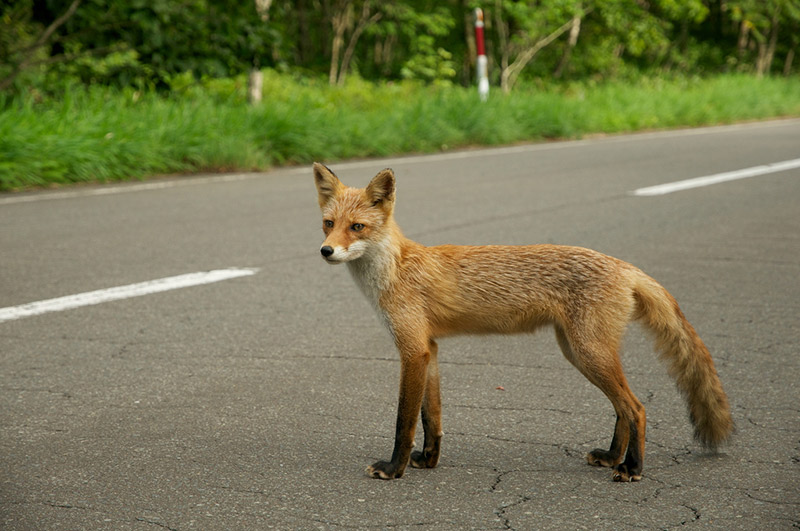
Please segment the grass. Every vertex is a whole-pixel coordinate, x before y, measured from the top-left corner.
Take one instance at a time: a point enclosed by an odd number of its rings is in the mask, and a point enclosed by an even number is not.
[[[220,80],[186,86],[167,95],[101,87],[70,87],[59,97],[0,98],[0,190],[5,191],[56,184],[138,179],[157,174],[204,171],[261,170],[277,165],[416,152],[432,152],[471,145],[493,145],[557,138],[578,138],[584,135],[719,124],[800,114],[800,77],[759,79],[741,75],[728,75],[705,79],[641,79],[635,83],[576,84],[555,86],[545,89],[523,88],[507,96],[495,90],[486,103],[479,102],[475,90],[456,87],[425,86],[411,83],[375,84],[355,79],[344,87],[329,87],[322,82],[266,72],[263,105],[251,106],[244,101],[244,80]]]

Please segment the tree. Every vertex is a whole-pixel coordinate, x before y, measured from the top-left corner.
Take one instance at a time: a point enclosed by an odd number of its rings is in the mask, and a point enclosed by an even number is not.
[[[312,76],[326,76],[331,84],[341,84],[352,71],[369,80],[417,79],[427,82],[472,82],[471,70],[475,59],[472,13],[475,7],[482,7],[486,16],[487,49],[501,87],[508,93],[526,76],[566,78],[611,77],[622,74],[671,70],[713,72],[735,69],[766,75],[771,71],[797,72],[795,57],[800,40],[800,0],[391,0],[251,0],[243,2],[216,0],[17,0],[0,3],[0,90],[21,90],[27,82],[58,91],[62,80],[166,89],[176,86],[176,79],[191,82],[192,78],[237,76],[270,67]]]
[[[758,76],[762,76],[770,71],[773,63],[781,29],[784,26],[795,27],[800,18],[800,0],[743,0],[730,3],[731,19],[738,23],[739,29],[739,36],[737,42],[737,57],[740,62],[744,62],[751,44],[755,45],[756,51],[754,69]],[[786,61],[790,66],[796,44],[794,33],[790,37],[790,46],[787,52]]]
[[[380,23],[370,28],[369,35],[373,43],[373,63],[382,67],[381,72],[384,76],[397,76],[407,79],[420,79],[431,82],[451,80],[456,74],[451,48],[463,45],[459,34],[453,35],[456,13],[447,7],[424,1],[410,2],[397,2],[383,4],[382,8],[384,15]]]
[[[34,59],[45,46],[49,45],[54,33],[74,15],[81,4],[81,0],[73,0],[63,13],[39,31],[31,22],[32,8],[32,0],[9,4],[3,4],[0,10],[0,18],[3,22],[4,30],[0,39],[0,64],[9,65],[10,69],[5,72],[0,71],[5,76],[0,79],[0,90],[7,89],[21,72],[33,65],[47,60],[35,61]],[[50,61],[67,59],[63,56],[49,57]]]
[[[267,63],[272,55],[266,52],[276,40],[276,30],[262,21],[254,2],[228,2],[224,0],[149,0],[48,0],[35,3],[31,0],[0,4],[0,20],[10,31],[0,31],[0,64],[12,65],[4,70],[0,65],[0,86],[7,87],[21,71],[39,65],[48,65],[51,72],[62,77],[72,77],[87,82],[130,84],[146,82],[168,86],[170,77],[186,72],[199,76],[229,76],[245,72],[261,60]]]
[[[495,0],[493,15],[498,39],[501,73],[501,89],[507,93],[512,89],[522,71],[538,53],[576,25],[575,20],[581,18],[585,13],[580,0],[564,0],[539,4],[509,0]]]
[[[337,0],[334,5],[331,20],[333,31],[333,37],[329,78],[330,85],[343,84],[358,41],[365,29],[379,20],[383,14],[379,12],[373,12],[370,0],[362,0],[361,5],[357,6],[355,0]],[[345,41],[345,37],[349,32],[349,36],[346,48],[342,51]],[[360,7],[358,19],[355,18],[356,7]]]
[[[687,28],[689,23],[697,24],[708,16],[708,8],[699,0],[655,0],[648,2],[636,0],[616,0],[603,2],[596,0],[595,4],[605,32],[615,38],[621,47],[618,53],[623,53],[635,60],[641,59],[644,67],[653,67],[669,58],[669,52],[680,39],[675,30],[676,21]]]
[[[579,38],[583,13],[581,13],[574,16],[571,22],[571,26],[569,30],[569,36],[567,45],[564,50],[557,66],[553,74],[555,78],[561,78],[568,63],[572,53],[577,43]]]

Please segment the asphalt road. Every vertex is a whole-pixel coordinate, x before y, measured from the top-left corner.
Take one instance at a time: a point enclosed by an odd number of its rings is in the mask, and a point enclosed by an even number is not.
[[[638,326],[627,335],[623,360],[632,389],[647,406],[648,429],[643,481],[631,484],[613,484],[609,470],[586,466],[584,452],[609,444],[615,418],[609,402],[563,359],[550,332],[510,337],[464,337],[440,341],[444,432],[442,460],[437,470],[408,470],[402,479],[388,482],[367,478],[364,467],[392,452],[399,364],[389,336],[342,266],[330,267],[317,255],[322,233],[310,167],[282,169],[264,174],[159,180],[143,184],[75,188],[0,197],[0,308],[195,272],[229,268],[259,268],[253,276],[0,322],[0,528],[7,530],[355,528],[472,529],[796,529],[800,527],[800,170],[796,169],[648,198],[630,194],[637,188],[800,158],[799,120],[330,165],[345,183],[362,186],[382,167],[393,166],[398,180],[397,218],[407,235],[424,243],[560,243],[590,247],[635,263],[668,287],[709,347],[732,404],[738,431],[731,445],[718,455],[706,454],[693,441],[683,402]]]

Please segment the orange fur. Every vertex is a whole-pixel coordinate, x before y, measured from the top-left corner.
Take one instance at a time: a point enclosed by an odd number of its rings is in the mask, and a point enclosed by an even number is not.
[[[641,478],[645,436],[645,409],[628,387],[617,352],[627,324],[638,318],[655,334],[657,346],[680,390],[686,397],[697,440],[714,449],[729,437],[733,429],[728,403],[707,348],[683,315],[673,297],[653,279],[626,262],[584,248],[552,245],[510,246],[424,246],[405,238],[394,220],[395,182],[392,170],[382,170],[365,189],[346,188],[326,166],[314,164],[314,172],[326,238],[320,250],[329,263],[346,263],[360,288],[385,318],[401,356],[401,381],[394,452],[390,461],[381,461],[368,468],[369,475],[385,479],[401,477],[409,460],[413,466],[427,468],[437,465],[442,434],[436,338],[465,333],[529,333],[544,325],[552,325],[564,356],[610,399],[618,418],[610,450],[595,449],[586,456],[590,464],[614,467],[614,480],[631,481]],[[411,453],[417,418],[422,413],[425,442],[422,451]]]

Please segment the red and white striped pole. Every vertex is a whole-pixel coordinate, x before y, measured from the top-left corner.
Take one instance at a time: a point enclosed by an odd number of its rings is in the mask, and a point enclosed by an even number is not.
[[[476,7],[475,12],[475,30],[477,54],[476,68],[478,84],[478,92],[481,100],[486,101],[489,92],[488,69],[488,64],[485,51],[484,34],[484,22],[482,9]]]

